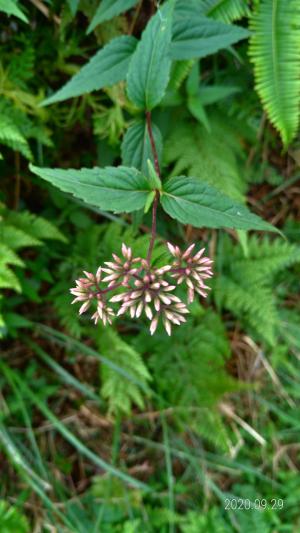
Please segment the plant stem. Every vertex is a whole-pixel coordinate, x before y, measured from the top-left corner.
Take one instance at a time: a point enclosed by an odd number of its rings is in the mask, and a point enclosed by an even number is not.
[[[156,227],[157,209],[159,198],[159,191],[156,191],[155,196],[154,203],[153,201],[152,216],[152,220],[151,237],[148,251],[147,256],[147,261],[148,267],[150,270],[151,258],[153,249],[156,235]]]
[[[105,294],[113,290],[122,286],[122,282],[120,282],[115,284],[110,287],[104,288],[106,289],[101,289],[98,287],[97,286],[98,290],[96,293],[93,294]]]
[[[156,234],[156,229],[157,209],[159,200],[160,192],[156,189],[152,210],[152,220],[151,237],[148,250],[147,257],[147,261],[148,267],[150,270],[152,252],[153,250]],[[157,151],[153,134],[152,128],[151,115],[151,111],[146,111],[146,118],[147,128],[149,136],[154,162],[155,170],[158,176],[160,176],[160,168],[159,164]]]
[[[154,159],[154,164],[157,175],[160,176],[160,169],[156,147],[153,135],[151,117],[151,113],[150,111],[146,111],[146,116],[147,128],[150,140],[151,147]]]

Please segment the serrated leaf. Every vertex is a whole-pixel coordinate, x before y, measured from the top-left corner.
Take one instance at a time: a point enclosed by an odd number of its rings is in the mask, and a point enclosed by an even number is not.
[[[9,224],[5,224],[1,229],[1,241],[8,246],[13,250],[17,250],[24,247],[30,246],[41,246],[43,243],[39,239],[34,236],[29,234],[21,229]]]
[[[140,121],[131,125],[124,136],[121,149],[122,155],[122,163],[127,166],[132,166],[142,171],[143,175],[148,175],[148,171],[147,160],[154,162],[147,126],[145,121]],[[162,154],[162,137],[159,128],[152,122],[152,131],[159,161],[160,162]]]
[[[139,108],[150,110],[160,103],[163,97],[169,80],[171,65],[171,61],[169,50],[171,41],[172,29],[173,1],[170,1],[161,8],[159,8],[156,14],[151,18],[144,31],[140,41],[130,63],[127,79],[127,90],[130,100]]]
[[[73,169],[66,170],[46,168],[40,168],[30,165],[31,171],[58,188],[75,196],[90,204],[106,211],[123,212],[131,212],[139,209],[144,208],[150,188],[147,179],[136,168],[129,168],[124,166],[86,169],[77,170]]]
[[[105,21],[107,21],[130,9],[135,6],[138,2],[138,0],[101,0],[100,4],[87,30],[87,34],[91,32],[95,27]]]
[[[13,119],[5,114],[1,113],[0,120],[0,144],[3,144],[14,150],[19,152],[28,159],[32,159],[32,155],[29,144],[17,125],[15,124]]]
[[[198,5],[181,1],[176,6],[174,13],[173,34],[171,48],[171,55],[172,59],[179,60],[205,57],[248,37],[250,34],[247,30],[239,26],[227,24],[205,17]]]
[[[4,288],[8,289],[12,289],[19,293],[22,291],[21,286],[19,280],[12,270],[8,267],[5,265],[1,265],[0,263],[0,289]]]
[[[136,47],[137,41],[133,36],[122,36],[116,38],[111,41],[94,55],[87,64],[82,67],[78,73],[74,76],[59,90],[47,99],[43,101],[41,105],[47,105],[100,89],[106,86],[110,86],[124,79],[125,79],[131,57]]]
[[[161,199],[161,203],[165,211],[172,217],[184,224],[190,224],[197,227],[227,228],[264,230],[269,231],[278,231],[275,227],[266,222],[256,215],[251,213],[247,208],[219,192],[217,189],[195,178],[188,178],[184,176],[172,178],[165,183]]]
[[[0,0],[0,12],[4,12],[8,15],[13,15],[15,16],[24,22],[28,23],[29,22],[27,17],[19,7],[16,1],[12,0]]]
[[[7,222],[12,225],[16,228],[18,228],[24,232],[30,237],[37,239],[40,244],[42,240],[52,239],[61,241],[66,243],[68,241],[63,234],[59,230],[55,225],[48,220],[42,217],[37,216],[32,213],[25,211],[20,212],[10,211],[7,216]]]
[[[21,258],[6,244],[2,243],[0,243],[0,266],[3,265],[13,265],[23,267],[25,266],[25,264]]]

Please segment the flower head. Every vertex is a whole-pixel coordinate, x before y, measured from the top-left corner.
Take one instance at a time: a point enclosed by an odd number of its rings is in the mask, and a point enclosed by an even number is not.
[[[186,321],[184,314],[189,313],[188,309],[184,303],[178,299],[180,301],[167,305],[163,305],[153,318],[150,325],[150,334],[153,335],[157,328],[160,318],[161,318],[165,329],[168,335],[171,336],[172,324],[180,325]]]
[[[105,262],[106,267],[102,267],[102,271],[108,275],[101,281],[108,282],[108,287],[113,285],[122,279],[122,283],[125,285],[127,284],[131,276],[137,273],[139,269],[135,265],[140,262],[141,262],[141,258],[133,258],[132,254],[132,250],[129,246],[128,248],[123,242],[122,247],[122,252],[123,258],[121,258],[115,254],[112,254],[114,262]]]
[[[213,273],[211,267],[213,262],[210,258],[203,256],[205,249],[204,247],[194,255],[192,255],[195,243],[188,247],[185,251],[181,251],[178,246],[174,246],[170,243],[167,243],[168,249],[175,259],[173,262],[170,276],[177,280],[177,284],[186,283],[188,290],[188,302],[190,303],[194,300],[195,292],[206,298],[207,294],[207,291],[211,289],[203,281],[213,276]]]
[[[112,297],[110,301],[113,302],[121,302],[121,307],[118,313],[119,316],[129,310],[131,316],[139,318],[144,310],[144,312],[150,321],[153,315],[153,308],[158,312],[163,304],[168,305],[175,301],[180,301],[178,297],[170,293],[177,287],[174,285],[170,285],[169,282],[163,279],[159,271],[153,270],[134,280],[133,284],[134,286],[125,292]]]
[[[185,314],[189,313],[187,306],[175,293],[176,287],[184,282],[187,286],[188,291],[187,298],[190,304],[193,300],[196,292],[205,297],[209,288],[204,281],[212,276],[211,266],[212,262],[209,258],[204,256],[204,248],[193,255],[194,244],[188,247],[185,251],[181,251],[179,247],[168,243],[168,248],[174,259],[172,263],[159,268],[151,267],[149,261],[138,257],[133,257],[132,249],[124,244],[122,246],[122,257],[112,253],[114,261],[105,262],[105,267],[99,267],[96,273],[84,272],[85,277],[76,280],[76,287],[69,290],[75,297],[72,303],[81,302],[79,314],[86,312],[92,304],[96,302],[96,310],[91,317],[96,324],[100,319],[104,325],[112,323],[112,317],[122,315],[128,312],[132,318],[140,318],[143,314],[150,322],[150,334],[153,335],[161,321],[167,333],[171,335],[172,325],[180,325],[186,321]],[[117,288],[120,292],[111,296],[111,291],[115,291]]]
[[[97,310],[91,317],[97,325],[98,320],[101,319],[105,326],[107,322],[111,324],[111,316],[115,316],[113,310],[109,307],[107,305],[105,298],[105,293],[99,287],[102,275],[102,270],[100,266],[95,275],[89,272],[83,271],[86,277],[76,280],[76,287],[69,290],[72,294],[76,296],[72,303],[80,302],[84,302],[79,309],[79,314],[86,312],[89,308],[92,302],[96,300],[97,304]]]

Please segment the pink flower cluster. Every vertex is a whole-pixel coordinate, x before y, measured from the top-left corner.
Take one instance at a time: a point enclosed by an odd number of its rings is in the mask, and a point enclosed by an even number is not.
[[[174,259],[169,264],[159,268],[150,267],[147,261],[139,257],[134,258],[130,247],[122,245],[122,258],[113,253],[113,261],[105,262],[105,267],[99,267],[95,275],[84,271],[85,277],[76,280],[76,287],[69,290],[75,297],[72,303],[83,302],[79,310],[80,314],[86,312],[92,304],[96,302],[97,308],[92,317],[95,323],[101,320],[104,325],[112,323],[112,317],[122,315],[128,312],[132,318],[139,318],[144,314],[150,322],[150,332],[152,336],[156,330],[160,319],[167,333],[171,335],[172,325],[180,325],[186,321],[185,315],[189,313],[187,306],[175,293],[176,286],[184,283],[187,288],[187,302],[192,303],[197,293],[206,298],[209,288],[204,281],[213,276],[212,267],[212,260],[204,256],[204,247],[193,256],[194,244],[188,247],[185,251],[181,251],[179,247],[168,243],[168,248]]]

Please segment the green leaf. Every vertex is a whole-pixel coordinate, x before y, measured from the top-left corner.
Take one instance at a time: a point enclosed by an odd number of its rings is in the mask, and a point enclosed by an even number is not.
[[[24,515],[15,507],[11,506],[7,503],[1,499],[0,504],[0,533],[29,533],[30,529],[29,523]]]
[[[19,280],[11,269],[6,266],[7,265],[0,264],[0,289],[3,288],[7,288],[12,289],[21,294],[22,290]]]
[[[138,107],[144,109],[151,110],[162,100],[169,80],[171,64],[171,59],[169,53],[171,38],[173,6],[173,1],[170,1],[157,11],[157,13],[151,18],[144,31],[142,37],[132,58],[129,68],[127,79],[128,84],[127,89],[128,95],[131,101]]]
[[[190,224],[197,227],[206,227],[219,228],[224,227],[240,229],[250,229],[274,231],[278,231],[275,227],[264,221],[259,217],[251,212],[241,204],[235,202],[221,193],[213,187],[195,178],[189,178],[182,176],[172,178],[166,182],[161,198],[161,202],[164,210],[172,217],[184,224]]]
[[[70,8],[71,12],[73,16],[76,14],[78,8],[79,2],[79,0],[67,0],[67,2]]]
[[[246,0],[202,0],[201,7],[206,15],[215,19],[221,20],[228,23],[241,18],[249,14],[249,10]]]
[[[73,77],[59,90],[51,96],[42,102],[42,105],[47,105],[64,100],[103,88],[105,86],[110,86],[124,79],[125,79],[131,56],[135,49],[137,41],[134,37],[128,36],[122,36],[116,38],[111,41],[94,55],[87,64],[83,66],[77,74]]]
[[[70,193],[88,203],[106,211],[123,212],[131,212],[139,209],[144,208],[150,188],[147,179],[136,169],[122,166],[118,167],[112,167],[85,169],[77,170],[71,169],[67,170],[46,168],[41,168],[30,165],[31,171],[60,189],[66,192]]]
[[[195,61],[193,65],[187,79],[186,84],[186,91],[188,96],[197,96],[199,88],[200,78],[200,66],[199,62]]]
[[[14,150],[19,152],[25,157],[30,160],[32,157],[30,147],[26,139],[16,124],[15,124],[13,119],[0,112],[1,113],[0,120],[0,144],[3,144]]]
[[[187,106],[190,112],[199,122],[203,124],[207,131],[210,132],[211,130],[208,118],[205,110],[200,98],[196,96],[189,96],[187,102]]]
[[[138,0],[101,0],[100,4],[88,28],[87,33],[89,33],[98,25],[105,21],[107,21],[130,9],[135,6],[138,2]]]
[[[245,181],[241,171],[240,161],[243,156],[239,133],[234,124],[228,121],[228,115],[224,115],[218,111],[216,112],[210,111],[209,118],[210,133],[203,127],[190,121],[181,121],[166,138],[164,149],[164,164],[168,166],[173,165],[170,177],[184,175],[202,180],[239,203],[244,203]]]
[[[297,133],[299,121],[300,72],[300,12],[298,0],[291,0],[287,2],[283,0],[262,0],[259,4],[250,21],[250,28],[252,32],[249,51],[250,57],[253,63],[257,90],[269,118],[280,133],[283,143],[287,146]]]
[[[43,400],[28,387],[25,381],[21,379],[16,372],[12,371],[5,365],[1,361],[1,371],[18,385],[23,394],[27,396],[28,400],[32,402],[43,414],[64,438],[67,441],[80,453],[94,463],[98,468],[102,469],[110,474],[118,477],[127,483],[138,488],[142,488],[146,490],[152,490],[148,486],[132,477],[121,470],[108,463],[99,456],[99,454],[86,447],[84,443],[61,422],[60,419],[55,416],[52,411]]]
[[[229,97],[241,91],[240,87],[235,86],[217,85],[209,85],[205,86],[201,86],[198,92],[198,96],[203,106],[210,105],[217,102],[221,100]]]
[[[156,195],[155,191],[152,191],[148,194],[144,210],[144,213],[147,213],[152,205]]]
[[[101,392],[104,398],[108,400],[110,413],[121,413],[130,414],[132,404],[136,404],[142,409],[144,406],[145,391],[149,394],[150,390],[148,383],[151,379],[149,372],[141,356],[132,346],[128,344],[111,328],[105,328],[100,326],[101,336],[99,336],[99,346],[101,353],[110,360],[143,384],[143,390],[135,383],[129,381],[109,367],[104,365],[101,368],[102,383]]]
[[[16,1],[12,0],[0,0],[0,12],[4,12],[8,15],[13,15],[15,16],[24,22],[29,22],[27,17],[21,10],[18,5]]]
[[[147,160],[148,170],[149,182],[151,189],[155,189],[162,190],[162,184],[159,176],[156,172],[152,163],[150,159]]]
[[[127,166],[131,166],[140,170],[144,175],[148,175],[148,171],[147,160],[150,159],[154,164],[154,162],[146,121],[142,121],[136,122],[129,127],[123,139],[121,150],[122,154],[122,163]],[[160,162],[162,154],[162,137],[159,128],[152,122],[152,131],[157,151],[159,162]]]
[[[248,37],[251,34],[243,28],[233,25],[227,24],[205,17],[197,5],[180,1],[176,7],[174,14],[173,35],[171,47],[171,55],[172,59],[179,60],[205,57]]]

